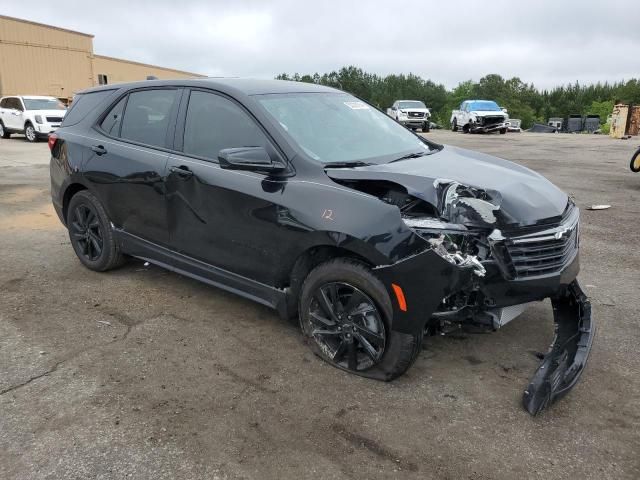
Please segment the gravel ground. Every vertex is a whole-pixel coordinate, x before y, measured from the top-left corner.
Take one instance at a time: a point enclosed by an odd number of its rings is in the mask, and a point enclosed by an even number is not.
[[[627,164],[637,141],[618,141],[600,136],[547,134],[467,135],[435,130],[429,138],[505,157],[541,172],[573,196],[583,210],[581,283],[591,298],[598,328],[588,368],[574,391],[542,415],[533,419],[520,406],[522,392],[537,364],[534,352],[545,351],[553,335],[549,302],[537,305],[499,331],[489,335],[462,334],[428,339],[414,367],[399,380],[387,384],[354,377],[326,365],[311,354],[296,330],[263,306],[135,260],[120,270],[100,275],[81,267],[50,204],[47,143],[28,144],[20,137],[0,141],[0,478],[282,479],[287,478],[429,478],[470,479],[557,478],[640,479],[640,358],[638,320],[640,175],[629,172]],[[587,211],[587,205],[609,203],[610,210]]]

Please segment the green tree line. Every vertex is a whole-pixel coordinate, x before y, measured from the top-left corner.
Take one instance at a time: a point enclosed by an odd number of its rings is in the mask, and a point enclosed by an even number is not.
[[[324,85],[347,91],[385,110],[397,99],[421,100],[431,109],[433,121],[447,128],[452,110],[457,108],[461,101],[469,99],[494,99],[500,106],[508,109],[510,117],[521,119],[523,128],[528,128],[534,123],[546,123],[549,117],[566,117],[571,114],[598,114],[603,124],[611,112],[615,102],[640,104],[640,80],[634,79],[623,82],[582,85],[578,82],[545,90],[541,90],[517,77],[506,79],[497,74],[489,74],[477,81],[468,80],[460,83],[450,91],[442,85],[414,74],[394,74],[383,76],[366,72],[354,66],[349,66],[329,73],[319,74],[279,74],[276,79],[299,81]]]

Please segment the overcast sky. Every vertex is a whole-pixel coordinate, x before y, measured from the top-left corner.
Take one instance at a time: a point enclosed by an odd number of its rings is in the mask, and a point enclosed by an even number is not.
[[[207,75],[272,78],[279,73],[324,73],[352,64],[377,74],[413,72],[450,88],[467,79],[477,80],[488,73],[497,73],[507,77],[517,76],[542,88],[573,82],[616,81],[640,76],[640,0],[532,0],[399,1],[259,0],[252,1],[184,0],[30,1],[3,2],[0,13],[94,34],[94,53],[186,70]]]

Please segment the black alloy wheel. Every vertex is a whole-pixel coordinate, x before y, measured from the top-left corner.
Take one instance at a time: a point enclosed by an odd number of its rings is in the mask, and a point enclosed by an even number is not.
[[[122,265],[126,260],[114,235],[114,231],[110,227],[111,223],[103,206],[96,196],[85,189],[76,193],[71,199],[65,213],[66,217],[66,223],[69,233],[70,241],[78,258],[84,266],[94,271],[106,271]]]
[[[77,247],[76,251],[83,255],[85,259],[95,263],[101,256],[104,249],[104,235],[97,214],[92,207],[87,204],[80,204],[74,208],[70,215],[69,222],[69,227],[71,236]]]
[[[357,288],[345,282],[331,282],[320,286],[314,293],[309,307],[308,318],[311,325],[310,334],[326,357],[339,366],[355,372],[365,370],[375,365],[380,361],[385,350],[386,334],[382,316],[373,300],[366,294]]]

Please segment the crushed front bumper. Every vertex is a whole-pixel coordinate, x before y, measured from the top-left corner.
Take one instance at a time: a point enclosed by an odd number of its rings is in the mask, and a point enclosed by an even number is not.
[[[496,123],[498,124],[493,124],[485,126],[478,124],[471,124],[470,130],[475,133],[489,133],[509,128],[507,123]]]
[[[532,279],[524,281],[510,281],[503,278],[499,281],[487,272],[487,276],[480,281],[480,290],[486,290],[494,295],[498,307],[551,298],[554,313],[555,337],[550,349],[546,354],[524,393],[523,406],[534,416],[568,392],[577,382],[586,364],[594,334],[594,327],[589,300],[580,288],[576,279],[579,268],[578,256],[557,275],[550,275],[543,279]],[[432,250],[427,250],[390,265],[376,267],[374,271],[386,286],[393,304],[393,316],[392,329],[404,333],[415,333],[425,327],[444,297],[468,288],[477,281],[471,268],[460,268],[444,260]],[[405,303],[403,309],[396,297],[393,284],[402,288]]]

